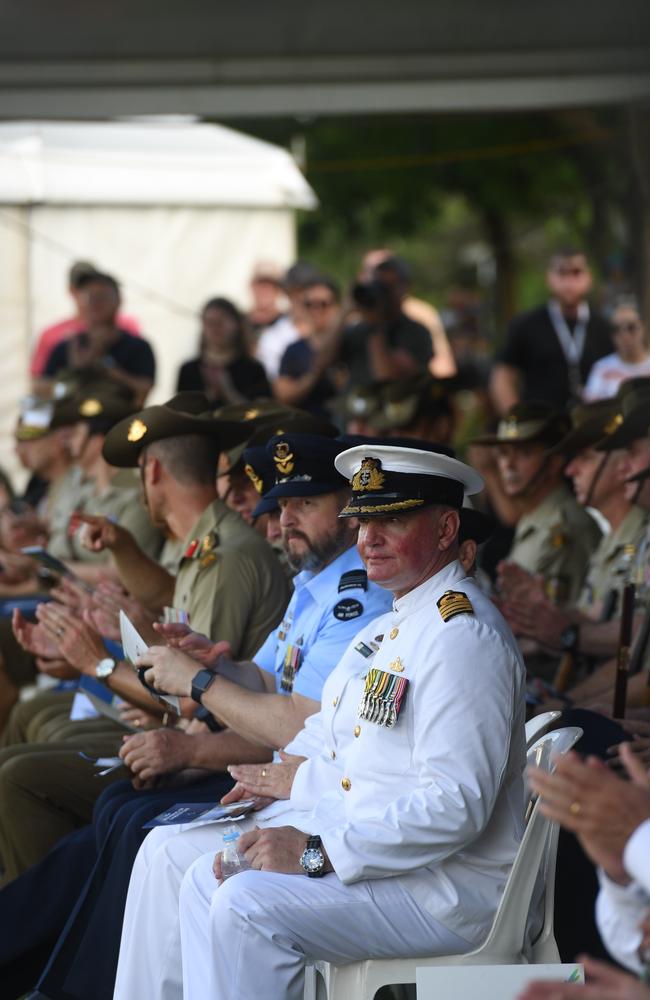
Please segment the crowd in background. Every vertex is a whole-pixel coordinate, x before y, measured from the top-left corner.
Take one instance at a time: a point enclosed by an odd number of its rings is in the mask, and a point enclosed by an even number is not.
[[[485,482],[460,513],[461,564],[510,625],[526,668],[525,697],[527,716],[552,708],[583,729],[582,757],[571,754],[551,773],[530,778],[550,817],[564,824],[558,860],[556,937],[567,962],[586,950],[604,960],[608,953],[636,974],[647,968],[650,877],[644,849],[650,815],[650,567],[650,354],[640,307],[631,297],[620,298],[604,316],[591,304],[592,278],[586,254],[569,246],[551,254],[547,271],[548,301],[513,319],[493,359],[477,349],[474,332],[461,324],[447,334],[435,306],[412,295],[410,266],[388,249],[369,250],[347,289],[303,260],[285,270],[260,262],[250,279],[252,305],[246,314],[226,297],[208,297],[197,315],[198,345],[189,344],[172,399],[162,406],[146,406],[156,378],[156,336],[122,311],[119,282],[87,261],[74,264],[68,279],[76,314],[40,333],[31,361],[32,391],[16,416],[15,447],[30,482],[19,496],[6,475],[0,482],[0,860],[4,881],[0,902],[18,921],[0,949],[9,999],[40,983],[36,997],[85,998],[90,976],[105,980],[94,996],[124,997],[149,988],[120,933],[131,869],[143,838],[140,790],[158,793],[145,818],[186,797],[169,779],[188,772],[199,802],[214,801],[215,790],[204,775],[233,763],[263,765],[292,740],[320,704],[323,681],[303,691],[306,705],[258,720],[250,691],[236,692],[232,717],[208,711],[178,720],[123,662],[118,612],[125,610],[144,636],[187,648],[200,664],[213,661],[223,640],[234,662],[263,667],[266,636],[281,644],[293,626],[286,609],[295,576],[308,566],[291,557],[290,501],[273,502],[278,473],[297,467],[339,501],[347,483],[333,471],[336,455],[363,442],[463,458]],[[619,971],[591,961],[593,998],[649,998],[650,990]],[[346,644],[355,635],[361,562],[344,566],[334,601],[334,618],[346,622]],[[335,518],[320,539],[318,573],[350,548]],[[98,782],[88,760],[114,758],[123,736],[120,755],[135,790],[123,791],[108,769]],[[45,908],[25,940],[25,926],[42,885],[67,888]],[[109,688],[112,715],[97,708],[98,692],[87,686],[85,703],[76,700],[80,675]],[[288,646],[277,677],[292,692],[295,646]],[[564,998],[565,986],[537,984],[526,996]],[[207,733],[222,739],[212,757],[200,756]],[[24,550],[30,545],[61,561],[56,567]],[[105,941],[106,958],[93,968],[97,940]],[[121,891],[107,892],[118,867]],[[144,900],[148,875],[138,860]],[[375,595],[374,615],[387,610]],[[626,696],[621,702],[623,654]]]

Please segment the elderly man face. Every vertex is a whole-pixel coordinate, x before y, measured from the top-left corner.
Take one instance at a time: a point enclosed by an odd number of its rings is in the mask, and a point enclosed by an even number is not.
[[[367,569],[368,579],[391,590],[397,599],[418,586],[437,572],[458,555],[459,513],[449,508],[433,507],[418,512],[393,516],[360,517],[358,547]]]

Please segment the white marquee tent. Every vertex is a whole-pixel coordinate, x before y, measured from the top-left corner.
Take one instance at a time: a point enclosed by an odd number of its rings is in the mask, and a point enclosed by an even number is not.
[[[66,289],[67,270],[72,262],[81,258],[116,276],[122,286],[125,311],[138,317],[157,354],[158,372],[154,401],[170,396],[179,363],[194,355],[197,344],[197,313],[204,300],[214,295],[226,295],[242,306],[248,305],[248,279],[256,262],[269,260],[287,266],[295,254],[295,209],[313,209],[317,199],[287,151],[221,126],[157,120],[113,123],[29,122],[0,124],[0,307],[2,358],[0,373],[0,465],[14,469],[11,435],[18,401],[28,388],[28,361],[34,339],[43,327],[72,313]]]

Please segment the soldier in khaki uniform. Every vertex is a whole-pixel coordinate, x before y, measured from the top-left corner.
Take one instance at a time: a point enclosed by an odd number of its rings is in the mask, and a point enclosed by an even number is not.
[[[495,448],[501,490],[519,512],[513,543],[507,558],[532,574],[543,576],[547,592],[560,605],[573,603],[580,593],[589,557],[600,540],[601,533],[595,522],[577,502],[563,480],[564,456],[553,449],[571,428],[569,418],[544,404],[516,404],[500,422],[496,434],[477,439],[474,443]]]
[[[635,390],[622,398],[584,408],[586,419],[562,444],[563,449],[576,452],[566,471],[573,477],[579,500],[597,507],[613,528],[593,555],[579,601],[571,608],[562,610],[550,607],[548,601],[527,591],[524,597],[510,597],[508,615],[512,625],[520,633],[575,657],[586,656],[608,661],[615,656],[619,638],[620,591],[626,580],[636,580],[643,600],[643,582],[636,578],[645,574],[650,513],[650,490],[638,488],[638,482],[632,481],[650,459],[650,421],[649,392]],[[579,700],[594,697],[609,700],[613,672],[608,662],[571,690],[571,696]]]
[[[289,586],[278,561],[265,541],[216,498],[215,473],[218,452],[242,437],[241,425],[183,413],[166,406],[151,407],[121,422],[107,435],[103,455],[112,466],[140,466],[148,508],[154,522],[184,541],[176,580],[139,550],[131,534],[104,518],[88,517],[87,543],[96,549],[110,549],[122,582],[146,607],[161,608],[167,604],[188,612],[193,628],[229,641],[235,657],[246,661],[280,619],[289,597]],[[72,731],[63,742],[0,751],[0,850],[8,877],[12,877],[40,858],[63,834],[90,819],[94,800],[108,781],[125,776],[122,771],[101,779],[94,778],[94,768],[77,756],[79,748],[101,755],[114,754],[121,742],[119,725],[91,739],[85,723],[78,723],[84,733],[76,742]],[[118,695],[155,707],[129,665],[108,658],[100,637],[61,605],[48,605],[41,618],[51,640],[58,642],[61,654],[80,672],[99,677]]]

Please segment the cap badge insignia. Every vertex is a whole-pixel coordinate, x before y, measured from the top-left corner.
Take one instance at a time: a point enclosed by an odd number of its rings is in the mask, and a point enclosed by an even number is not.
[[[504,420],[503,432],[503,436],[508,439],[517,439],[519,436],[519,430],[517,418],[511,418],[505,421]]]
[[[252,420],[259,416],[259,409],[253,408],[247,410],[244,414],[243,419],[246,421]]]
[[[253,468],[250,464],[246,464],[244,470],[246,474],[254,486],[257,492],[261,495],[263,491],[263,482],[261,478],[256,474]]]
[[[606,435],[611,435],[620,427],[624,420],[622,414],[618,413],[604,426],[603,430]]]
[[[368,457],[363,459],[359,470],[353,477],[351,483],[353,490],[357,492],[382,490],[385,480],[385,476],[381,468],[381,461],[377,459]]]
[[[437,600],[437,607],[444,622],[448,622],[457,616],[463,614],[473,614],[473,607],[467,595],[463,592],[448,590]]]
[[[285,441],[279,441],[275,447],[274,454],[274,461],[278,471],[282,475],[289,475],[295,467],[294,456],[290,449],[289,444]]]
[[[103,407],[100,401],[94,398],[90,398],[83,401],[83,402],[79,408],[80,415],[87,417],[95,417],[103,411]]]
[[[127,441],[134,443],[140,441],[145,435],[148,429],[145,423],[139,419],[135,419],[130,424],[127,435]]]

